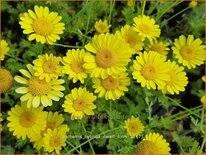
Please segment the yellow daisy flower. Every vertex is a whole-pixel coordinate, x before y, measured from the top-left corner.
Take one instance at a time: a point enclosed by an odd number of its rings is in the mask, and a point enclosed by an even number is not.
[[[153,18],[149,18],[151,17],[145,15],[141,16],[139,14],[139,16],[134,18],[133,20],[134,22],[133,27],[134,25],[134,30],[139,33],[140,36],[144,38],[146,37],[147,38],[150,40],[154,39],[159,37],[161,32],[159,26],[160,25],[155,24],[155,20]]]
[[[62,106],[64,109],[64,111],[72,114],[71,117],[72,120],[77,119],[82,119],[85,114],[88,115],[94,115],[93,109],[97,108],[95,107],[97,106],[92,103],[96,100],[96,96],[91,93],[84,88],[76,88],[72,89],[70,94],[68,94],[65,98],[64,104]]]
[[[140,53],[139,56],[136,57],[136,60],[134,60],[133,68],[133,72],[132,74],[134,79],[136,79],[138,83],[141,83],[141,86],[150,89],[156,89],[156,85],[161,86],[165,84],[165,81],[169,81],[169,73],[168,75],[169,69],[168,64],[165,62],[166,58],[167,57],[163,57],[159,54],[155,52],[150,51],[148,52]]]
[[[139,136],[144,130],[144,126],[138,117],[136,119],[133,115],[130,119],[125,120],[125,124],[124,128],[127,129],[128,134],[132,137]]]
[[[2,131],[2,123],[1,122],[3,121],[2,114],[1,112],[0,114],[0,134]]]
[[[1,68],[0,69],[0,93],[4,93],[10,89],[12,87],[13,83],[13,77],[9,71],[5,69]]]
[[[170,49],[168,48],[169,44],[170,43],[165,43],[161,41],[160,41],[155,40],[151,41],[149,45],[146,47],[146,51],[153,51],[165,56],[167,55]]]
[[[121,39],[116,35],[110,34],[109,33],[105,34],[95,35],[91,43],[88,44],[84,47],[89,51],[93,53],[93,54],[86,55],[84,60],[85,62],[86,63],[82,66],[91,73],[91,77],[95,77],[97,78],[99,77],[104,78],[108,76],[108,75],[117,74],[126,70],[125,66],[127,65],[130,60],[131,52],[129,48],[124,42],[122,39]]]
[[[38,58],[33,61],[34,66],[33,67],[34,73],[35,71],[34,76],[38,76],[40,80],[46,79],[46,82],[50,82],[52,79],[56,79],[60,76],[62,75],[62,68],[59,63],[62,60],[60,59],[62,58],[53,56],[53,54],[47,55],[49,54],[44,54],[46,55],[39,55]]]
[[[98,78],[93,78],[92,80],[94,84],[93,87],[95,89],[95,93],[99,93],[98,96],[99,97],[105,97],[106,100],[112,99],[113,100],[119,99],[119,97],[123,96],[125,91],[128,91],[127,85],[128,87],[130,84],[130,79],[127,74],[128,73],[123,72],[117,75],[110,75],[105,78],[106,79]]]
[[[4,56],[7,54],[10,49],[8,46],[8,44],[5,40],[1,40],[0,47],[0,60],[4,60]]]
[[[97,32],[100,33],[104,33],[109,32],[109,27],[110,29],[111,25],[108,25],[107,20],[102,21],[101,19],[98,21],[96,21],[94,26]]]
[[[42,44],[46,43],[51,44],[55,42],[60,39],[59,35],[62,34],[63,34],[63,30],[65,29],[64,25],[65,24],[60,22],[62,18],[62,17],[57,15],[59,14],[55,12],[49,12],[49,8],[40,6],[40,7],[35,5],[34,7],[34,11],[33,11],[29,9],[28,12],[24,13],[20,18],[21,21],[18,23],[20,24],[24,34],[28,34],[30,36],[28,37],[29,41],[31,41],[35,39],[36,39],[37,42],[41,42]]]
[[[201,97],[201,101],[205,106],[206,104],[206,95],[205,95]],[[206,81],[206,76],[203,76],[202,79],[205,83]],[[204,84],[204,86],[205,86],[205,85]]]
[[[62,97],[65,95],[60,91],[64,91],[65,90],[65,86],[60,85],[64,83],[64,80],[60,79],[54,79],[49,82],[46,82],[45,79],[41,80],[36,76],[34,76],[34,71],[32,65],[27,65],[28,70],[29,68],[29,73],[27,70],[21,69],[20,71],[27,79],[24,78],[18,75],[14,77],[15,81],[16,81],[19,83],[25,85],[22,87],[20,87],[16,89],[16,92],[20,94],[25,94],[19,99],[23,102],[26,102],[28,107],[34,106],[32,107],[37,107],[41,104],[40,103],[45,107],[53,105],[52,104],[52,100],[57,101],[59,101],[60,97]]]
[[[66,74],[68,74],[68,79],[71,80],[72,78],[74,84],[75,83],[76,83],[79,79],[82,84],[84,83],[84,79],[87,78],[87,73],[85,73],[85,71],[83,67],[84,62],[84,58],[86,55],[87,54],[84,49],[71,49],[73,50],[68,50],[68,51],[65,57],[61,58],[63,59],[62,62],[64,64],[63,68],[63,72]]]
[[[43,139],[45,132],[46,134],[48,129],[54,130],[56,128],[58,129],[61,125],[62,127],[62,124],[64,121],[63,115],[62,114],[58,114],[58,112],[54,112],[54,113],[50,111],[50,112],[47,113],[46,126],[45,131],[44,129],[41,133],[37,134],[36,134],[32,137],[30,139],[31,142],[35,142],[33,144],[34,148],[37,148],[35,149],[40,150],[44,145]]]
[[[55,152],[56,154],[60,154],[60,152],[62,149],[62,147],[66,146],[66,141],[67,137],[66,133],[70,130],[69,129],[68,127],[64,125],[65,126],[61,126],[57,129],[55,128],[54,130],[48,129],[46,133],[45,132],[44,137],[43,139],[45,151],[50,152],[48,153],[53,153]]]
[[[8,125],[9,131],[13,132],[14,133],[12,134],[18,138],[23,138],[21,139],[25,140],[27,136],[29,138],[32,136],[39,133],[46,128],[46,112],[43,112],[43,106],[36,108],[30,107],[32,108],[27,108],[27,107],[26,103],[21,103],[21,105],[17,105],[11,109],[8,113],[8,115],[7,120],[9,121]]]
[[[195,8],[197,5],[197,0],[191,0],[190,4],[189,2],[189,7],[191,8]]]
[[[172,49],[174,53],[176,58],[177,58],[179,63],[183,64],[183,66],[187,66],[189,69],[194,68],[197,66],[204,64],[205,56],[205,45],[201,45],[202,43],[202,42],[199,38],[194,40],[194,36],[193,35],[189,35],[187,38],[183,35],[182,35],[178,38],[180,39],[175,39],[174,47],[172,47]]]
[[[136,53],[140,52],[143,48],[144,45],[142,37],[141,38],[135,30],[134,32],[134,29],[128,25],[125,25],[122,29],[121,27],[121,31],[117,31],[116,34],[122,38],[123,38],[125,42],[130,48],[133,54]]]
[[[185,91],[185,87],[186,87],[188,83],[188,79],[186,75],[186,72],[182,71],[185,69],[182,67],[180,67],[174,62],[169,61],[167,62],[170,69],[168,73],[170,77],[170,80],[165,82],[165,85],[161,85],[160,88],[161,89],[163,93],[169,93],[173,95],[176,93],[177,94],[179,94],[180,91]]]
[[[158,133],[151,133],[147,134],[143,140],[139,143],[138,142],[137,149],[137,153],[140,154],[170,154],[170,150],[171,150],[168,141],[167,143],[165,139],[163,139],[163,136]]]

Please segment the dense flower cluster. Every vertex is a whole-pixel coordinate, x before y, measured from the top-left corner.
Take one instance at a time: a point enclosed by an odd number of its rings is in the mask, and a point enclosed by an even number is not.
[[[94,27],[98,33],[81,49],[68,49],[66,55],[61,57],[50,54],[39,55],[31,64],[27,64],[27,69],[18,70],[23,76],[17,75],[14,78],[18,84],[18,88],[15,91],[21,95],[20,99],[21,103],[14,106],[8,113],[8,127],[15,137],[24,139],[28,138],[38,150],[42,148],[47,152],[51,153],[55,152],[59,154],[61,150],[66,144],[66,135],[69,130],[68,124],[63,124],[64,120],[63,115],[56,112],[44,111],[44,107],[58,105],[59,100],[64,97],[64,102],[61,106],[67,115],[71,115],[71,120],[81,119],[89,115],[94,115],[96,110],[98,109],[95,103],[97,98],[102,98],[106,100],[117,100],[126,94],[129,90],[131,81],[135,84],[145,88],[160,91],[164,94],[174,95],[184,91],[188,83],[187,73],[185,69],[191,69],[204,64],[205,58],[205,47],[200,39],[196,38],[192,35],[186,36],[182,35],[175,39],[173,45],[165,41],[159,39],[161,32],[160,27],[153,17],[142,15],[133,18],[133,25],[125,25],[114,33],[108,33],[111,26],[105,21],[100,20],[96,22]],[[53,44],[59,39],[65,28],[65,24],[60,22],[62,18],[55,12],[50,12],[48,7],[38,6],[34,6],[34,11],[29,10],[20,17],[20,24],[24,34],[27,34],[30,41],[35,40],[43,44]],[[163,136],[157,133],[149,133],[145,137],[137,146],[137,153],[144,154],[152,153],[165,154],[170,154],[170,148]],[[141,120],[133,116],[125,121],[125,128],[131,137],[139,136],[144,133],[144,126]],[[0,68],[0,93],[6,91],[11,87],[13,79],[8,71]],[[61,76],[67,75],[66,79],[74,83],[80,81],[82,87],[72,89],[65,95],[65,87],[69,87]],[[0,57],[2,61],[9,50],[7,42],[1,39],[1,46]],[[91,79],[92,85],[91,89],[86,89],[87,79]],[[90,92],[93,88],[94,93]],[[202,101],[206,98],[203,96]],[[169,54],[175,57],[169,56]]]

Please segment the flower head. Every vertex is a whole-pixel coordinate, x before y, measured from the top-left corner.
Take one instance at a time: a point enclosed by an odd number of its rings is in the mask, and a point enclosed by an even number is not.
[[[168,66],[170,69],[168,73],[170,77],[169,81],[167,81],[166,80],[165,85],[161,85],[160,88],[161,90],[162,88],[163,93],[168,93],[173,95],[174,93],[179,94],[180,91],[185,91],[185,87],[186,87],[188,83],[188,79],[186,75],[186,72],[182,71],[185,69],[183,67],[179,67],[175,62],[168,61]]]
[[[63,30],[65,29],[64,25],[65,24],[60,22],[62,18],[62,17],[57,15],[59,14],[55,12],[49,12],[49,8],[40,6],[40,7],[35,5],[34,7],[34,11],[33,11],[29,9],[28,12],[24,13],[20,18],[21,21],[18,23],[20,24],[22,29],[24,29],[23,33],[29,35],[28,39],[31,41],[35,39],[36,39],[37,42],[41,42],[42,44],[46,43],[51,44],[55,42],[60,39],[59,35],[62,34],[63,34]]]
[[[62,126],[61,126],[57,129],[56,127],[54,130],[48,129],[46,133],[45,132],[44,137],[43,139],[45,151],[49,152],[50,153],[55,152],[56,154],[60,154],[60,152],[62,149],[62,147],[66,146],[66,141],[67,137],[66,133],[70,130],[69,129],[66,125]]]
[[[186,66],[190,69],[192,68],[196,68],[196,66],[198,66],[202,64],[204,64],[205,56],[205,46],[200,44],[202,44],[202,42],[199,38],[195,40],[193,35],[189,35],[187,38],[183,35],[182,35],[178,38],[180,39],[175,39],[174,47],[172,47],[172,49],[174,53],[176,58],[177,58],[179,63],[180,63],[184,66]]]
[[[144,130],[144,126],[141,121],[140,121],[138,117],[136,118],[132,116],[132,117],[128,119],[125,121],[125,125],[124,128],[127,129],[128,134],[132,137],[139,136]]]
[[[49,82],[53,79],[57,79],[58,77],[62,75],[62,69],[59,63],[62,60],[60,59],[62,58],[53,56],[53,54],[47,55],[49,54],[44,54],[46,55],[39,55],[38,58],[33,61],[34,66],[33,67],[34,73],[35,71],[34,75],[39,77],[40,81],[41,80],[45,79],[47,81],[45,82]]]
[[[62,106],[64,109],[64,111],[72,114],[71,117],[72,120],[77,119],[82,119],[85,114],[88,115],[94,115],[93,109],[97,108],[96,107],[96,105],[92,103],[96,100],[96,96],[86,90],[86,88],[75,88],[73,89],[72,89],[70,94],[69,94],[64,98],[66,99],[63,105]]]
[[[0,93],[3,93],[7,91],[12,87],[13,81],[13,77],[9,71],[5,69],[1,68],[0,69]]]
[[[64,64],[63,68],[63,72],[67,74],[68,74],[68,79],[71,80],[72,78],[73,82],[74,83],[76,83],[79,79],[81,83],[84,83],[84,79],[87,78],[87,73],[85,73],[85,69],[83,67],[84,62],[84,58],[87,54],[83,48],[82,50],[76,49],[71,49],[73,50],[68,50],[68,51],[65,57],[63,57],[62,63]]]
[[[125,91],[128,91],[127,85],[128,87],[130,84],[130,79],[126,73],[124,72],[123,72],[117,75],[108,75],[105,79],[99,78],[94,78],[92,79],[93,83],[94,83],[93,88],[95,88],[95,93],[99,93],[98,97],[105,97],[106,100],[112,99],[113,100],[119,99],[119,97],[123,96]]]
[[[20,76],[16,75],[14,79],[19,83],[25,85],[22,87],[20,87],[16,89],[16,92],[20,94],[25,94],[19,99],[23,102],[27,102],[27,106],[29,107],[33,106],[34,107],[38,107],[40,104],[41,103],[44,107],[53,105],[52,104],[52,100],[57,101],[59,101],[60,97],[62,97],[65,95],[60,91],[64,91],[65,90],[65,86],[60,85],[64,83],[64,80],[60,79],[54,79],[47,83],[45,79],[41,80],[36,76],[34,76],[34,71],[32,65],[27,65],[28,70],[29,68],[29,73],[27,70],[21,69],[20,72],[27,78],[24,78]]]
[[[201,102],[205,105],[206,105],[206,95],[203,95],[201,98]],[[206,76],[203,76],[202,79],[205,83],[206,81]],[[204,85],[205,87],[205,84]]]
[[[0,45],[0,60],[4,60],[4,56],[7,54],[10,49],[8,46],[8,44],[5,40],[1,40]]]
[[[64,121],[63,115],[62,114],[58,114],[58,112],[48,112],[47,115],[46,123],[46,127],[45,130],[41,131],[41,133],[36,134],[31,137],[30,140],[31,142],[35,142],[33,144],[35,149],[40,150],[44,145],[44,140],[43,142],[44,134],[47,133],[47,130],[50,129],[52,130],[57,129],[62,126],[62,124]],[[64,124],[63,126],[65,126]]]
[[[161,86],[165,84],[166,83],[164,82],[169,80],[169,74],[168,76],[169,69],[168,64],[165,62],[166,58],[167,57],[163,57],[159,54],[155,52],[150,51],[148,52],[140,53],[139,56],[136,57],[136,60],[134,60],[133,68],[133,72],[132,74],[134,79],[136,79],[139,84],[140,82],[142,87],[146,87],[149,89],[156,89],[156,85],[159,86]]]
[[[97,32],[102,33],[110,32],[109,31],[109,27],[110,29],[111,25],[108,25],[107,20],[102,21],[101,19],[98,21],[96,21],[94,26]]]
[[[195,8],[197,5],[197,0],[191,0],[190,4],[189,2],[189,7],[191,8]]]
[[[143,44],[144,45],[142,37],[140,37],[138,33],[136,31],[135,32],[133,28],[128,25],[125,25],[122,29],[121,27],[121,31],[118,31],[116,32],[119,37],[121,37],[130,48],[132,52],[132,53],[136,53],[140,52],[143,48]]]
[[[169,142],[168,144],[164,138],[163,140],[163,136],[157,133],[150,133],[145,136],[145,137],[142,141],[138,143],[137,148],[137,153],[140,154],[170,154],[170,149]]]
[[[158,53],[162,55],[166,55],[165,56],[169,53],[167,52],[171,49],[168,48],[169,44],[170,43],[165,43],[161,41],[153,40],[155,41],[151,41],[149,45],[147,46],[146,50],[149,51],[153,51]]]
[[[9,131],[13,132],[13,135],[20,139],[22,137],[23,140],[25,140],[27,136],[28,137],[34,136],[34,135],[39,133],[46,128],[46,112],[43,112],[43,106],[42,106],[35,108],[32,107],[28,109],[26,103],[21,103],[21,105],[17,105],[11,109],[8,113],[8,117],[7,119],[9,122],[7,126],[9,127]]]
[[[131,52],[129,48],[122,39],[121,39],[116,35],[110,34],[109,33],[105,34],[95,35],[91,43],[87,44],[85,47],[87,50],[93,53],[86,56],[85,57],[84,62],[85,60],[85,64],[82,66],[90,73],[91,77],[99,77],[104,78],[108,76],[108,75],[117,74],[121,72],[126,70],[125,66],[127,65],[130,60]]]
[[[138,32],[139,35],[144,38],[146,37],[147,38],[150,40],[157,38],[160,36],[160,31],[161,33],[159,26],[160,25],[155,24],[155,20],[153,18],[149,18],[151,17],[145,15],[141,16],[139,14],[139,16],[134,18],[133,21],[134,19],[134,25],[133,23],[134,29],[137,33]]]

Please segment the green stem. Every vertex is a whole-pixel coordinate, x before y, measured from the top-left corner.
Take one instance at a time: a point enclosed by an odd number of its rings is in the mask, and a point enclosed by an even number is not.
[[[66,87],[66,92],[67,94],[70,93],[69,83],[68,78],[69,77],[64,76],[65,83]]]
[[[69,151],[69,153],[73,152],[74,151],[80,147],[86,144],[96,138],[94,137],[92,138],[91,138],[86,141],[82,143],[78,146]],[[116,127],[118,128],[114,128],[110,130],[108,130],[97,135],[98,136],[100,136],[112,131],[114,131],[120,128],[121,127]]]
[[[54,43],[51,45],[57,46],[69,48],[82,48],[82,46],[77,46],[67,45],[55,43]]]
[[[110,7],[108,19],[108,23],[111,24],[111,20],[113,9],[114,9],[115,1],[113,3],[113,0],[110,0]]]
[[[189,9],[189,7],[186,7],[186,8],[177,13],[166,20],[168,22],[169,21],[180,14]]]
[[[142,14],[143,16],[144,14],[146,4],[146,0],[143,0],[143,1]]]
[[[94,149],[90,141],[87,143],[89,143],[92,153],[92,154],[96,154],[95,153]],[[84,131],[87,132],[87,131],[83,123],[81,123]]]
[[[24,63],[29,63],[25,61],[24,60],[14,56],[6,54],[6,56],[10,57],[16,60]]]
[[[75,148],[75,146],[68,141],[65,142],[68,144],[73,148]],[[80,155],[80,151],[77,149],[74,150],[77,151]],[[67,151],[68,151],[68,150],[67,149]]]
[[[169,97],[167,98],[174,103],[176,105],[180,107],[185,110],[191,114],[192,114],[201,119],[201,117],[195,113],[193,112],[189,109],[188,109],[180,104],[176,101],[173,99]]]

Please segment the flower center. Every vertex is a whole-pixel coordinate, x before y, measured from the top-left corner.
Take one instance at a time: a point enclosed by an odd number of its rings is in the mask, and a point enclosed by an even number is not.
[[[46,61],[43,65],[43,70],[47,73],[52,74],[50,73],[55,73],[56,68],[56,64],[54,62],[50,61]]]
[[[146,34],[149,34],[151,31],[151,27],[150,26],[146,24],[143,24],[139,26],[140,31],[141,31]]]
[[[83,99],[79,98],[77,99],[73,102],[73,106],[75,110],[80,111],[84,111],[84,110],[86,106],[86,104]]]
[[[51,91],[52,87],[51,83],[47,83],[44,79],[42,80],[41,80],[37,77],[31,77],[28,83],[28,87],[31,94],[35,96],[38,96],[45,95],[49,92]]]
[[[53,148],[61,146],[60,145],[60,137],[56,136],[55,136],[51,138],[50,141],[50,146]]]
[[[136,132],[138,128],[137,128],[136,124],[132,123],[130,123],[128,127],[130,132],[135,133]]]
[[[21,114],[20,119],[20,123],[22,126],[27,128],[33,126],[34,122],[35,124],[35,119],[34,115],[30,112],[25,112]]]
[[[110,50],[104,49],[102,50],[98,52],[97,51],[96,58],[96,62],[99,67],[106,68],[111,67],[115,62],[115,57],[114,52],[113,54]]]
[[[51,122],[47,122],[46,130],[44,131],[47,131],[47,129],[51,129],[52,130],[57,127],[55,123]]]
[[[170,80],[166,82],[166,83],[170,85],[174,85],[177,81],[177,77],[175,71],[171,71],[169,74],[170,76]]]
[[[76,73],[80,73],[84,71],[83,66],[83,62],[81,61],[74,61],[71,65],[71,69]]]
[[[0,93],[4,92],[11,88],[11,87],[13,83],[13,78],[10,72],[4,69],[1,69],[0,67]]]
[[[109,90],[113,90],[117,88],[119,84],[118,80],[113,78],[112,76],[108,76],[107,78],[102,80],[102,84],[105,89]]]
[[[189,47],[182,47],[180,51],[181,56],[186,60],[190,60],[194,58],[194,51]]]
[[[147,140],[144,140],[140,142],[137,146],[137,153],[140,154],[155,154],[159,153],[159,151],[155,143],[152,142]]]
[[[106,31],[107,25],[106,26],[103,22],[102,24],[99,24],[98,28],[99,26],[99,28],[102,32]]]
[[[36,33],[40,35],[42,35],[46,37],[47,36],[51,34],[52,34],[52,33],[54,29],[54,27],[50,21],[42,18],[43,19],[36,19],[33,24],[33,28],[35,32]]]
[[[136,42],[136,38],[131,35],[132,36],[128,35],[125,37],[126,44],[127,42],[131,48],[132,47],[134,46]]]
[[[149,64],[144,64],[146,65],[142,66],[141,73],[144,77],[144,78],[148,80],[152,80],[155,79],[156,75],[156,71],[155,67]]]

